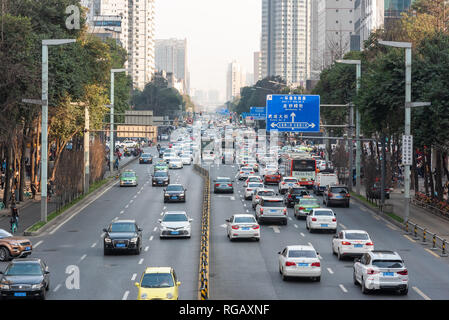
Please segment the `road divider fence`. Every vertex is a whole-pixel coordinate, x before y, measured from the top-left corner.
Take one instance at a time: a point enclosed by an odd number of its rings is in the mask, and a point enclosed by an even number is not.
[[[447,244],[447,240],[439,236],[434,233],[430,232],[424,227],[420,226],[417,224],[409,220],[409,221],[405,222],[405,230],[407,234],[412,236],[414,240],[421,240],[421,244],[425,245],[430,244],[431,246],[430,250],[438,251],[439,250],[441,251],[440,254],[441,257],[447,257],[448,255],[446,246]]]
[[[195,172],[196,171],[202,176],[204,181],[203,194],[202,214],[201,219],[201,237],[200,250],[199,269],[199,273],[198,300],[209,300],[209,267],[210,245],[210,228],[209,230],[210,222],[210,182],[209,171],[196,164],[195,163],[194,168]]]

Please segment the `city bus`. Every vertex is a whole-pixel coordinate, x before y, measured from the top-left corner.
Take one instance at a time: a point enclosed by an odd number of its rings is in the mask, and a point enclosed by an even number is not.
[[[281,162],[279,166],[280,170],[284,177],[290,176],[298,179],[301,186],[304,186],[310,189],[313,187],[314,181],[316,179],[317,169],[316,160],[307,154],[302,154],[288,153],[281,156]]]

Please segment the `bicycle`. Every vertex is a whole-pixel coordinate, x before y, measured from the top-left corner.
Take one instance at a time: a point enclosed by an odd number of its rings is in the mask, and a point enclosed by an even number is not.
[[[14,234],[17,230],[17,222],[15,221],[11,221],[11,233]]]

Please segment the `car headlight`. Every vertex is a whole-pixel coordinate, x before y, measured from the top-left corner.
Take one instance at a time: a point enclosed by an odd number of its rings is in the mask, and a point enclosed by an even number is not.
[[[112,240],[111,239],[106,237],[104,240],[106,243],[111,243]]]
[[[173,298],[173,294],[169,292],[169,294],[168,292],[166,296],[168,299],[172,299]]]
[[[38,290],[42,288],[44,286],[41,284],[35,284],[33,285],[32,286],[32,290]]]
[[[7,284],[0,284],[0,289],[5,290],[9,290],[10,288],[11,287]]]
[[[138,239],[139,238],[135,237],[130,240],[130,241],[134,243],[138,241]]]
[[[179,195],[181,196],[179,197],[184,197],[184,193],[183,193]]]
[[[140,296],[141,299],[146,299],[147,298],[147,294],[146,293],[142,293]]]

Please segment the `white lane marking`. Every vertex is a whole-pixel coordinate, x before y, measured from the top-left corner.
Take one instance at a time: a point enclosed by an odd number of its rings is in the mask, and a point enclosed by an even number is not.
[[[368,210],[364,207],[360,207],[361,210],[367,212]]]
[[[312,242],[308,242],[309,247],[310,246],[314,246],[310,243]]]
[[[244,207],[246,207],[246,204],[243,204]]]
[[[123,214],[124,212],[124,210],[120,211],[120,214]]]
[[[96,242],[92,244],[91,247],[92,248],[94,248],[97,244],[97,242]]]
[[[380,221],[380,219],[377,215],[373,214],[372,213],[373,218],[379,221]]]
[[[347,229],[347,227],[341,223],[340,222],[340,226],[344,229]]]
[[[129,293],[129,291],[126,291],[123,296],[122,299],[123,300],[127,300]]]
[[[428,296],[424,294],[421,290],[414,286],[415,287],[412,287],[415,292],[416,292],[422,297],[426,300],[431,300]]]
[[[58,284],[53,291],[53,292],[57,292],[61,287],[61,284]]]
[[[80,212],[84,210],[86,208],[92,203],[98,199],[104,194],[117,184],[118,184],[118,181],[108,187],[102,192],[96,196],[92,198],[92,199],[79,209],[67,219],[63,222],[60,224],[50,232],[48,233],[51,235],[53,234],[66,223],[72,219],[74,217]]]
[[[277,226],[270,226],[270,228],[272,228],[275,233],[280,233],[280,228]]]
[[[292,218],[290,217],[287,218],[291,221],[292,221]]]
[[[127,208],[129,207],[129,204],[128,204],[124,207]]]
[[[339,286],[343,292],[347,293],[348,292],[346,288],[341,284]]]
[[[305,237],[305,234],[301,232],[300,235],[303,237]]]
[[[156,227],[152,230],[155,231],[157,230],[157,227]]]
[[[84,260],[87,256],[85,253],[80,259],[80,261]]]
[[[295,223],[294,226],[295,228],[299,228],[298,227]]]
[[[143,263],[144,259],[142,259],[144,258],[140,259],[138,263],[139,265]]]
[[[33,244],[33,248],[35,248],[44,242],[43,241],[42,239],[41,241],[37,242],[34,246]]]
[[[163,214],[163,212],[161,212],[160,216],[164,215]]]
[[[250,210],[246,209],[246,212],[249,213],[249,211]]]
[[[334,274],[334,273],[331,268],[327,268],[327,269],[330,274]]]
[[[236,197],[232,196],[231,195],[230,200],[234,201],[236,199],[234,198]]]
[[[149,239],[151,242],[153,240],[153,236],[152,235]]]
[[[147,252],[149,250],[149,246],[145,247],[144,251]]]
[[[133,201],[131,198],[130,203],[133,203],[134,200]]]
[[[397,228],[392,225],[388,223],[387,224],[386,223],[387,227],[395,231],[397,231]]]
[[[163,209],[164,211],[166,208],[166,206],[164,206]]]
[[[133,199],[134,197],[134,199],[137,198],[137,195],[134,195]]]
[[[118,220],[118,217],[116,217],[111,221],[115,221]]]
[[[132,276],[131,281],[134,281],[136,279],[137,275],[135,272]]]

